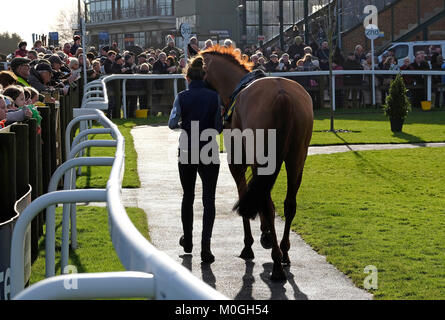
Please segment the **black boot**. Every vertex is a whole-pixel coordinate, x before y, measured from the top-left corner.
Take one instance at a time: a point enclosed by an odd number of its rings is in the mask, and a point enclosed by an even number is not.
[[[192,253],[193,245],[193,244],[191,239],[185,239],[185,236],[182,236],[180,239],[179,244],[184,248],[184,252],[188,254]]]
[[[211,251],[210,246],[210,241],[206,241],[202,243],[201,259],[203,263],[213,263],[215,260],[215,258]]]

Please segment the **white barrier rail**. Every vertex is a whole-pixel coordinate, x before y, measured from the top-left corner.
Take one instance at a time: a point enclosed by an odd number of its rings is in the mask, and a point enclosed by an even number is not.
[[[77,166],[88,165],[108,165],[113,163],[106,190],[69,190],[51,192],[33,201],[24,211],[17,222],[13,235],[11,253],[11,299],[81,299],[144,297],[158,299],[181,300],[226,300],[227,298],[194,276],[189,271],[164,253],[157,250],[143,237],[129,219],[121,201],[121,197],[125,158],[125,141],[117,127],[100,110],[91,110],[95,115],[77,117],[68,127],[67,132],[73,128],[75,122],[97,120],[105,129],[89,129],[75,142],[79,143],[84,138],[98,130],[113,134],[116,151],[115,158],[78,158],[70,160],[58,169],[51,184],[53,190],[63,174]],[[24,290],[24,261],[23,242],[26,229],[36,215],[43,210],[57,204],[74,204],[80,202],[106,202],[109,214],[109,229],[115,250],[124,267],[131,272],[117,273],[70,275],[49,278]],[[54,262],[55,224],[53,212],[51,208],[47,213],[47,268],[47,275],[54,275]],[[68,282],[78,281],[79,290],[69,290],[64,285]],[[76,153],[82,149],[69,146],[68,152]],[[72,223],[72,230],[76,226]]]
[[[177,80],[184,80],[184,75],[179,74],[169,75],[148,75],[134,74],[132,75],[112,75],[106,76],[87,85],[85,93],[88,98],[83,101],[82,108],[88,108],[108,110],[108,97],[106,85],[109,82],[115,80],[123,80],[122,92],[123,100],[123,107],[124,118],[127,118],[126,105],[126,80],[174,80],[174,95],[177,96],[178,92]],[[432,76],[445,76],[445,71],[431,71],[433,70],[418,71],[398,70],[400,71],[377,70],[372,71],[356,70],[341,70],[339,71],[333,71],[333,78],[332,85],[333,97],[331,97],[335,106],[336,77],[350,75],[375,76],[381,75],[394,76],[399,74],[403,75],[420,76],[427,76],[427,100],[432,101]],[[283,78],[293,77],[330,76],[329,71],[301,71],[299,72],[290,72],[268,73],[269,77],[285,77]],[[375,81],[373,81],[372,90],[373,102],[375,105]]]

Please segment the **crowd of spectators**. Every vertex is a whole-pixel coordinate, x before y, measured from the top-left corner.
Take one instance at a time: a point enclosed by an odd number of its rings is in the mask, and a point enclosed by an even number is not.
[[[74,36],[73,41],[60,47],[46,46],[38,39],[29,51],[26,42],[20,42],[10,62],[10,71],[1,71],[0,76],[0,121],[4,124],[31,117],[39,118],[34,105],[44,93],[54,97],[54,93],[61,95],[68,94],[71,84],[82,78],[86,69],[87,81],[93,81],[110,74],[181,74],[187,65],[183,51],[175,45],[174,37],[168,36],[166,48],[152,48],[136,50],[121,50],[115,42],[112,46],[104,46],[98,51],[93,47],[88,48],[88,52],[83,53],[81,36]],[[323,42],[318,46],[315,42],[307,46],[301,37],[297,36],[292,44],[284,51],[277,47],[263,49],[256,46],[252,46],[238,51],[254,63],[254,68],[270,73],[296,72],[329,70],[330,50],[328,42]],[[336,76],[336,87],[337,107],[355,108],[362,104],[371,106],[370,82],[372,77],[359,75]],[[401,68],[392,52],[388,52],[383,58],[381,62],[375,61],[376,70],[444,70],[445,66],[440,48],[431,47],[428,52],[417,52],[415,61],[405,60]],[[334,50],[332,65],[333,70],[371,70],[373,56],[358,44],[353,51],[344,56],[338,48]],[[425,89],[415,87],[424,84],[424,76],[404,76],[405,83],[410,89],[410,95],[414,106],[419,108],[421,100],[425,100]],[[327,88],[328,78],[319,76],[296,76],[291,78],[307,88],[318,88],[322,85]],[[375,83],[378,87],[376,99],[378,104],[382,104],[393,76],[378,76]],[[147,99],[145,95],[127,97],[130,118],[134,116],[138,102],[141,108],[147,108]],[[192,57],[201,50],[214,46],[213,40],[207,40],[201,48],[197,37],[192,37],[188,46],[188,56]],[[132,80],[127,82],[127,90],[139,90],[144,84],[140,81]],[[309,90],[316,104],[321,105],[315,90]],[[445,77],[434,77],[433,83],[445,83]],[[111,96],[109,115],[116,102]],[[232,41],[226,40],[224,45],[229,46],[233,45]]]

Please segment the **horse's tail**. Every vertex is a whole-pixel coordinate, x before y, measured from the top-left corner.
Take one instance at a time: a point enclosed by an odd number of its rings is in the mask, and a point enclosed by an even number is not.
[[[233,210],[237,211],[241,217],[251,219],[255,219],[259,212],[266,212],[268,202],[268,198],[275,184],[282,167],[286,155],[288,151],[290,135],[292,128],[293,113],[295,109],[294,104],[285,90],[281,89],[278,93],[274,104],[275,108],[270,109],[274,112],[274,116],[276,127],[276,164],[275,171],[269,175],[265,175],[253,174],[245,193],[236,204]],[[265,151],[270,152],[265,147]]]

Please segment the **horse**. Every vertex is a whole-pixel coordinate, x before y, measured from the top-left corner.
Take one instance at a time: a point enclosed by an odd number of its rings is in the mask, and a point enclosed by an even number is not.
[[[275,77],[266,77],[253,81],[239,93],[234,102],[233,95],[241,80],[252,71],[253,64],[233,48],[216,45],[199,53],[204,59],[205,80],[211,88],[217,91],[226,110],[233,104],[233,115],[227,129],[244,131],[249,128],[255,133],[255,142],[258,129],[268,130],[272,129],[276,130],[276,168],[272,175],[258,175],[259,164],[256,158],[253,165],[247,165],[244,154],[242,164],[236,164],[229,160],[230,171],[237,185],[239,199],[233,210],[243,217],[244,237],[244,247],[240,255],[241,259],[250,260],[255,259],[252,247],[254,240],[251,232],[250,219],[254,220],[259,213],[261,221],[261,244],[266,249],[272,249],[273,269],[270,280],[277,281],[286,281],[286,276],[283,266],[290,266],[289,252],[290,248],[289,236],[291,224],[296,214],[296,197],[302,182],[303,171],[312,135],[314,118],[312,99],[305,89],[296,82],[291,80]],[[284,163],[287,171],[287,194],[284,205],[285,228],[282,240],[279,246],[274,224],[275,214],[275,207],[271,197],[271,192]],[[246,174],[248,166],[251,166],[252,176],[248,184]],[[242,149],[245,154],[245,141]],[[226,139],[226,146],[230,145]]]

